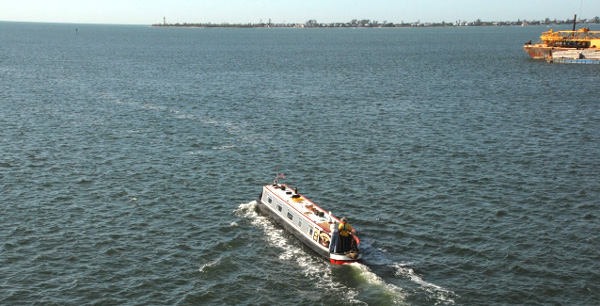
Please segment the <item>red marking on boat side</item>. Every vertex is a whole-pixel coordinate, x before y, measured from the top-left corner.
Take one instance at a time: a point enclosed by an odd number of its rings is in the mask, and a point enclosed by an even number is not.
[[[358,262],[358,263],[362,262],[362,259],[352,260],[339,260],[331,259],[330,257],[330,263],[337,264],[347,264],[354,263]]]

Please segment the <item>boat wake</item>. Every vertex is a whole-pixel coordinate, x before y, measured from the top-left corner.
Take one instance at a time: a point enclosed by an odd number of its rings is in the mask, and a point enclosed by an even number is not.
[[[336,267],[307,252],[284,235],[285,231],[278,227],[269,218],[259,214],[256,201],[240,204],[234,214],[250,221],[253,226],[262,229],[268,244],[281,250],[278,259],[298,266],[299,270],[319,289],[329,294],[342,297],[350,304],[372,304],[372,299],[385,300],[384,304],[400,305],[405,304],[412,294],[427,295],[427,300],[434,301],[434,305],[454,305],[457,295],[452,291],[426,281],[411,268],[409,263],[399,263],[389,259],[385,252],[372,245],[367,241],[362,241],[367,246],[363,249],[366,256],[366,264],[356,263],[348,264],[343,267]],[[387,282],[372,270],[369,265],[382,268],[392,272],[394,276],[406,279],[420,288],[414,292],[403,288],[396,284]],[[338,276],[339,268],[352,267],[351,278],[358,281],[351,284],[345,283],[344,277]],[[231,226],[239,226],[234,221]]]
[[[285,261],[297,264],[305,276],[311,279],[318,289],[325,290],[330,293],[339,293],[340,296],[345,296],[347,301],[351,304],[362,303],[356,299],[358,292],[334,280],[332,272],[330,268],[328,268],[328,264],[308,254],[298,246],[290,243],[284,235],[284,231],[276,226],[270,219],[259,214],[256,200],[249,203],[241,204],[235,212],[240,216],[250,220],[252,225],[263,230],[265,235],[264,236],[270,246],[274,246],[282,250],[279,259]]]
[[[366,285],[370,287],[370,291],[375,291],[380,295],[386,297],[386,299],[391,301],[395,305],[404,304],[407,294],[403,292],[402,288],[399,287],[393,284],[387,283],[380,277],[376,274],[367,266],[361,263],[353,263],[349,265],[358,271],[360,277],[365,281]]]
[[[367,239],[363,239],[361,243],[363,246],[363,252],[366,264],[377,271],[393,271],[393,275],[404,279],[408,279],[411,283],[419,286],[420,290],[416,291],[416,294],[426,294],[428,300],[434,300],[436,305],[454,305],[455,303],[454,299],[457,295],[452,291],[424,280],[412,269],[410,263],[398,263],[388,257],[386,251],[376,247]],[[405,295],[411,295],[407,293],[405,289]]]
[[[220,117],[210,116],[210,112],[202,113],[196,112],[180,108],[175,108],[165,105],[158,104],[154,102],[130,100],[123,100],[108,93],[104,93],[102,96],[113,104],[123,107],[144,110],[150,113],[159,113],[163,115],[168,116],[177,120],[190,121],[214,128],[219,129],[228,135],[235,136],[236,141],[232,142],[230,141],[221,145],[213,146],[208,149],[196,150],[188,152],[191,155],[203,155],[210,151],[218,151],[233,150],[239,147],[240,142],[253,147],[256,143],[264,143],[266,136],[253,133],[246,127],[244,122],[239,121],[233,122]],[[128,131],[137,133],[141,131]]]
[[[234,214],[249,220],[252,225],[263,230],[265,238],[269,245],[281,249],[279,260],[288,262],[297,265],[302,274],[312,282],[319,291],[326,292],[329,296],[334,295],[344,299],[346,303],[353,305],[367,305],[372,303],[363,301],[362,295],[370,296],[369,300],[374,296],[378,296],[386,300],[384,304],[401,305],[405,298],[401,288],[387,283],[363,264],[357,263],[345,265],[352,268],[351,277],[359,280],[358,285],[348,284],[338,275],[344,267],[332,265],[316,256],[313,256],[296,244],[291,243],[289,238],[284,235],[284,230],[280,229],[268,218],[259,214],[256,200],[249,203],[240,204]]]
[[[217,258],[219,259],[214,260],[202,265],[199,269],[200,274],[205,272],[205,269],[214,267],[219,265],[221,261],[221,258]]]
[[[442,287],[429,282],[425,281],[419,276],[415,273],[413,269],[409,267],[409,264],[396,263],[390,266],[395,269],[395,274],[400,277],[409,278],[413,283],[417,284],[434,299],[438,302],[434,303],[437,305],[454,305],[455,303],[453,298],[457,295],[455,293]]]

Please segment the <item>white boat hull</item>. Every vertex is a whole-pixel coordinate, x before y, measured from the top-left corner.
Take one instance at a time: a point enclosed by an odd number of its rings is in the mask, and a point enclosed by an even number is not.
[[[362,261],[362,255],[358,249],[359,239],[355,236],[353,236],[355,248],[353,251],[338,253],[332,253],[329,244],[337,234],[336,226],[339,221],[335,216],[329,214],[306,198],[300,195],[285,185],[265,185],[258,201],[258,207],[261,212],[271,218],[300,240],[311,249],[321,256],[336,264],[343,264]]]

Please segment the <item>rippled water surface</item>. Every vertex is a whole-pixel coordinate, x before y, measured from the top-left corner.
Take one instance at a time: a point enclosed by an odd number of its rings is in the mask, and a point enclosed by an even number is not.
[[[0,305],[597,305],[600,298],[600,132],[599,67],[595,65],[564,65],[533,61],[521,50],[521,43],[538,37],[545,27],[378,29],[161,29],[142,26],[119,26],[0,23],[0,276]],[[267,218],[258,214],[255,200],[262,187],[280,173],[305,196],[349,220],[362,236],[365,263],[337,267],[324,261]]]

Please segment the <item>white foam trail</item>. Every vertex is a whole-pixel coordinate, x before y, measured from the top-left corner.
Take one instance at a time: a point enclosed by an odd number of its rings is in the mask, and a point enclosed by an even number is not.
[[[142,108],[150,110],[164,111],[167,108],[163,106],[158,106],[147,103],[145,103],[141,105]]]
[[[219,146],[214,146],[210,149],[217,150],[232,150],[236,148],[236,146],[234,145],[223,145]]]
[[[210,118],[208,112],[203,115],[178,109],[173,108],[163,105],[148,102],[130,101],[125,101],[112,97],[105,93],[104,96],[109,99],[115,104],[144,109],[145,110],[156,112],[166,113],[178,120],[192,120],[203,124],[225,129],[229,133],[236,136],[238,142],[242,142],[253,146],[257,143],[264,143],[264,140],[268,138],[262,134],[254,134],[246,125],[243,121],[239,122],[233,122],[225,120]],[[228,145],[224,146],[211,148],[214,150],[232,150],[237,147],[233,145]],[[193,154],[201,154],[200,152],[190,153]]]
[[[415,273],[413,269],[408,267],[407,264],[398,263],[391,266],[396,269],[396,275],[403,277],[408,277],[410,280],[419,285],[426,291],[430,293],[434,296],[437,301],[435,305],[443,304],[446,305],[453,305],[456,303],[453,299],[456,295],[455,293],[449,290],[442,287],[429,282],[425,281],[419,276]]]
[[[233,212],[237,215],[241,217],[253,220],[254,219],[262,217],[258,214],[257,209],[257,203],[255,200],[248,203],[244,203],[239,205],[237,209]]]
[[[394,304],[401,304],[405,299],[405,295],[402,291],[402,288],[396,286],[392,284],[387,283],[380,277],[370,270],[370,268],[363,264],[359,263],[353,263],[349,265],[358,270],[362,278],[366,280],[366,282],[372,285],[377,286],[383,289],[385,294],[391,296]]]
[[[195,120],[198,118],[193,114],[180,114],[175,117],[178,119],[184,119],[191,120]]]
[[[201,266],[199,270],[200,273],[204,273],[204,269],[208,267],[212,267],[216,265],[218,265],[221,260],[221,258],[219,258],[217,259],[209,262]]]

